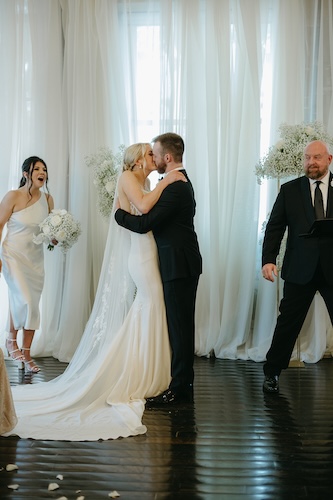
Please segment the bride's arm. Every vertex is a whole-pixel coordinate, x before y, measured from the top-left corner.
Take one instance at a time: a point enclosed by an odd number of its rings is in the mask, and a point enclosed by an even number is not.
[[[120,179],[120,186],[129,201],[143,214],[147,214],[159,199],[164,189],[170,184],[177,181],[187,182],[186,178],[179,170],[172,170],[160,181],[158,183],[154,189],[148,193],[144,193],[139,183],[134,175],[129,171],[124,171]]]

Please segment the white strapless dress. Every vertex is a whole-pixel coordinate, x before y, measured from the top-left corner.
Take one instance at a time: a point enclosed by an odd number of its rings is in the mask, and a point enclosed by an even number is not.
[[[170,382],[170,351],[162,285],[159,270],[156,243],[151,232],[143,235],[132,233],[116,225],[107,244],[125,236],[129,240],[128,269],[136,287],[135,300],[128,290],[128,284],[122,281],[115,284],[112,280],[112,271],[122,264],[118,261],[124,254],[124,242],[120,246],[120,256],[116,258],[110,251],[106,251],[93,310],[78,348],[64,373],[52,381],[28,386],[15,386],[12,390],[18,423],[11,433],[26,438],[79,441],[117,438],[146,433],[146,428],[142,423],[142,419],[146,397],[157,395],[167,388]],[[124,297],[130,296],[132,305],[121,320],[120,309],[126,310]],[[110,307],[111,293],[118,295],[118,308]]]
[[[12,316],[15,329],[25,328],[31,330],[37,330],[40,325],[40,319],[39,304],[44,282],[44,266],[43,245],[36,245],[33,241],[33,235],[40,232],[38,225],[48,216],[48,206],[45,193],[41,193],[40,199],[32,205],[20,211],[13,213],[7,223],[7,233],[2,244],[1,256],[3,265],[3,274],[8,286],[9,306]],[[8,320],[7,331],[10,326]]]

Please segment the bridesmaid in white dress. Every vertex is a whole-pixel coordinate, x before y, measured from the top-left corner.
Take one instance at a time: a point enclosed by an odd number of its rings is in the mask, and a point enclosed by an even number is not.
[[[9,303],[9,311],[7,329],[9,333],[6,343],[8,354],[29,372],[39,372],[39,368],[31,358],[30,349],[35,331],[39,328],[40,321],[39,304],[44,282],[44,269],[43,246],[33,243],[33,235],[39,232],[39,225],[47,216],[54,206],[53,198],[49,193],[42,192],[41,188],[47,185],[48,175],[45,161],[33,155],[24,161],[22,167],[22,178],[18,189],[9,191],[4,197],[0,205],[0,243],[5,224],[7,224],[7,233],[2,244],[1,257],[4,277],[8,285]],[[22,345],[19,350],[17,342],[17,334],[19,329],[23,329]]]
[[[146,428],[142,423],[146,397],[157,395],[168,387],[170,380],[170,350],[162,285],[159,269],[156,243],[151,232],[143,235],[129,231],[117,225],[112,214],[99,283],[92,311],[79,345],[69,365],[63,374],[49,382],[13,387],[12,391],[18,422],[10,433],[26,438],[76,441],[106,439],[131,436],[146,433]],[[131,146],[125,150],[123,171],[118,182],[118,204],[136,214],[148,211],[156,203],[165,187],[173,181],[187,181],[181,172],[174,171],[166,176],[150,193],[148,176],[155,168],[151,145],[139,143]]]

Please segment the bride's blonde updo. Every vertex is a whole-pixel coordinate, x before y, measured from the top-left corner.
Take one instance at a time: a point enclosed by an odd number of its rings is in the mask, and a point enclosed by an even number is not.
[[[148,143],[137,143],[130,146],[126,149],[124,153],[123,164],[123,171],[129,170],[133,170],[136,164],[139,160],[144,159],[143,167],[145,167],[145,157],[147,146],[150,147],[152,146]]]

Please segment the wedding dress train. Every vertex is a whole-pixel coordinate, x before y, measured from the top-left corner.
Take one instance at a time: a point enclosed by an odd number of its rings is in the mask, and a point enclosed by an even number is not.
[[[151,232],[143,235],[132,233],[120,227],[112,219],[101,274],[93,309],[80,343],[70,363],[64,373],[52,381],[29,385],[12,387],[12,391],[18,422],[16,426],[9,434],[27,438],[76,441],[106,439],[131,436],[146,433],[146,428],[142,423],[145,399],[158,394],[168,387],[170,380],[170,352],[162,285],[159,271],[157,250],[154,238]]]

